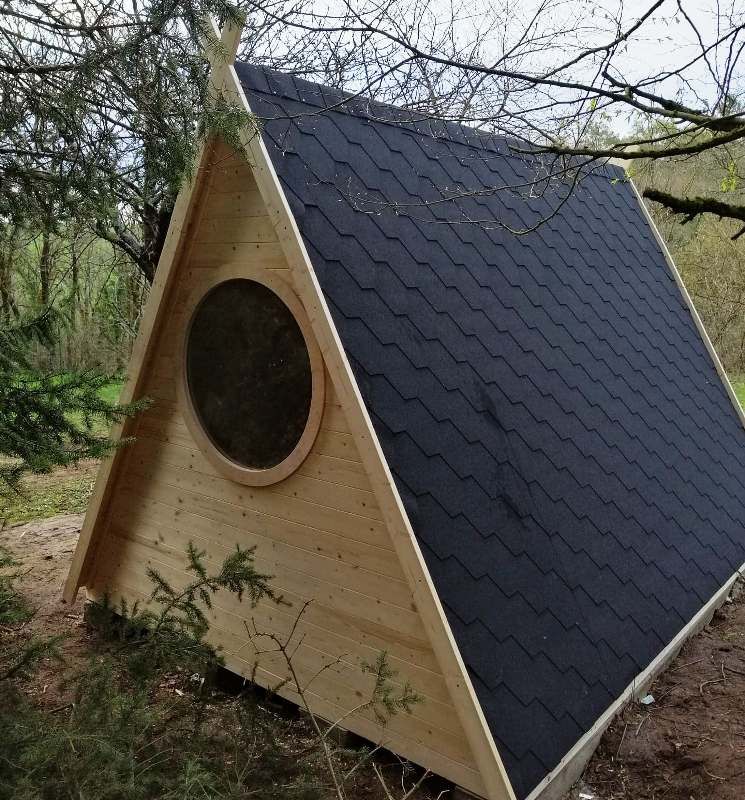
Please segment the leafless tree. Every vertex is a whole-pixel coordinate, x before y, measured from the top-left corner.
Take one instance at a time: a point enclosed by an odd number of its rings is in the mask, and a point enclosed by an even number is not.
[[[628,12],[623,2],[598,4],[583,0],[537,0],[533,3],[493,0],[472,3],[447,0],[342,0],[338,3],[248,0],[251,23],[242,55],[359,94],[402,105],[416,112],[465,123],[509,137],[513,151],[540,164],[540,185],[546,186],[546,174],[574,185],[581,176],[609,159],[623,159],[641,165],[651,161],[689,159],[703,153],[714,153],[725,175],[720,191],[703,197],[675,194],[647,185],[644,196],[690,218],[706,211],[744,224],[734,235],[745,233],[745,203],[740,201],[745,133],[743,55],[745,48],[745,6],[736,0],[704,6],[684,0],[655,0]]]
[[[486,191],[550,192],[556,210],[581,179],[609,159],[622,158],[641,166],[652,161],[690,159],[706,152],[723,177],[718,190],[705,196],[667,191],[649,183],[644,195],[689,218],[708,211],[742,223],[733,236],[745,231],[745,202],[741,198],[744,129],[742,55],[745,44],[745,8],[739,0],[725,0],[708,8],[686,0],[651,0],[629,12],[622,0],[531,0],[309,0],[236,0],[235,6],[219,0],[0,0],[0,217],[27,216],[29,207],[54,196],[55,215],[88,219],[96,233],[127,254],[151,281],[166,230],[176,188],[189,167],[201,129],[214,124],[235,132],[236,120],[228,114],[200,112],[208,102],[205,64],[200,48],[204,15],[234,16],[237,8],[249,14],[240,57],[404,107],[419,116],[450,119],[507,137],[513,151],[536,164],[536,179],[528,186],[484,187]]]

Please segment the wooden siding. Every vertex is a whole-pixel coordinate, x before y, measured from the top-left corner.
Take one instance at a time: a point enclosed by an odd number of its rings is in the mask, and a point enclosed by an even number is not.
[[[202,214],[185,262],[181,264],[166,303],[168,310],[147,369],[142,390],[155,401],[135,426],[136,442],[125,450],[104,520],[103,542],[87,590],[96,596],[106,591],[131,601],[145,598],[149,590],[146,568],[152,566],[178,585],[186,580],[184,551],[189,540],[205,551],[214,566],[237,545],[256,546],[257,567],[274,576],[273,585],[293,606],[263,602],[253,609],[229,596],[219,596],[211,615],[211,641],[222,648],[229,667],[247,676],[253,673],[264,686],[276,686],[287,672],[275,655],[257,655],[245,626],[286,634],[303,602],[311,600],[299,629],[305,638],[295,660],[300,676],[307,679],[326,663],[339,662],[313,682],[311,696],[315,711],[328,719],[338,718],[368,698],[372,680],[359,666],[387,650],[392,667],[424,698],[411,715],[399,714],[382,731],[371,712],[350,717],[345,727],[385,746],[478,794],[487,794],[391,539],[330,378],[326,380],[326,401],[320,432],[308,458],[290,478],[268,487],[243,486],[220,476],[197,447],[185,423],[177,395],[179,341],[183,333],[185,300],[206,271],[228,263],[247,263],[292,280],[248,165],[218,146]],[[296,700],[287,685],[279,693]]]

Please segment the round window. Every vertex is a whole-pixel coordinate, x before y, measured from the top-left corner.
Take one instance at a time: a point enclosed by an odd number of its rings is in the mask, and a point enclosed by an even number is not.
[[[245,483],[263,485],[281,480],[297,468],[309,451],[318,429],[322,407],[322,364],[317,347],[311,337],[302,307],[284,284],[272,281],[273,286],[251,279],[235,277],[213,284],[201,297],[195,305],[186,334],[184,352],[184,369],[187,404],[199,442],[208,456],[233,478]]]

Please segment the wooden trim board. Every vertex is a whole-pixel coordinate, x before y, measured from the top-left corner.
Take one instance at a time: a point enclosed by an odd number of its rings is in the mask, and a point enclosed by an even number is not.
[[[466,669],[387,463],[297,225],[261,136],[247,131],[244,141],[255,179],[290,267],[295,289],[304,305],[337,393],[347,413],[348,421],[402,566],[407,577],[420,614],[484,782],[490,800],[515,800],[515,795]],[[226,84],[226,97],[232,90],[232,100],[251,115],[251,110],[235,70],[231,66]]]
[[[163,300],[167,295],[176,266],[181,260],[195,226],[195,214],[210,178],[206,171],[214,145],[212,141],[204,144],[197,155],[192,176],[179,191],[164,245],[130,360],[126,380],[120,398],[122,405],[134,401],[140,395],[148,361],[151,355],[151,346],[163,317]],[[99,470],[82,528],[63,590],[63,601],[73,602],[80,586],[85,585],[87,570],[94,559],[98,543],[98,535],[103,523],[102,517],[124,452],[120,449],[112,452],[103,462]],[[240,38],[240,30],[226,28],[221,36],[218,31],[217,39],[221,42],[226,53],[206,52],[211,65],[210,84],[213,90],[221,91],[229,65],[233,62]],[[127,437],[136,423],[131,417],[113,425],[109,438],[116,443]]]
[[[574,746],[551,773],[527,796],[526,800],[560,800],[580,777],[598,745],[600,739],[608,726],[627,704],[644,696],[650,685],[671,663],[687,640],[700,631],[708,624],[716,610],[724,603],[735,582],[745,574],[745,562],[710,600],[641,673],[631,682],[617,699],[601,716],[592,727]]]

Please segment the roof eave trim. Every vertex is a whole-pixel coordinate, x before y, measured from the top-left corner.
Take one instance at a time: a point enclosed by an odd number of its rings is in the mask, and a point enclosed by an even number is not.
[[[195,158],[191,175],[182,185],[177,196],[167,234],[129,362],[126,380],[119,399],[120,404],[128,404],[139,398],[156,333],[164,314],[164,299],[169,291],[172,279],[190,241],[190,233],[199,214],[209,177],[206,167],[210,162],[215,143],[214,137],[202,144]],[[94,561],[109,497],[127,448],[115,448],[101,463],[62,593],[63,601],[70,603],[74,601],[80,587],[86,585],[89,569]],[[215,93],[222,92],[240,41],[241,27],[227,26],[222,33],[213,25],[216,41],[220,42],[222,48],[214,48],[210,42],[204,42],[203,52],[210,65],[209,90]],[[137,416],[126,418],[114,425],[108,435],[111,442],[121,442],[133,432],[137,420]]]
[[[244,146],[251,159],[255,178],[284,254],[291,269],[296,290],[305,307],[314,333],[320,345],[332,380],[346,410],[348,422],[354,434],[358,449],[419,611],[487,791],[489,800],[516,800],[515,794],[472,684],[388,465],[301,235],[261,135],[246,131]],[[235,94],[231,100],[248,113],[251,109],[235,68],[230,66],[226,83],[226,95]]]
[[[745,563],[727,581],[676,636],[639,675],[635,678],[571,749],[557,766],[535,787],[525,800],[558,800],[567,792],[580,776],[596,748],[603,733],[628,702],[641,697],[655,678],[667,668],[685,642],[708,624],[715,610],[723,604],[736,580],[745,573]],[[745,412],[739,402],[727,375],[663,238],[631,177],[627,175],[627,179],[648,225],[654,236],[693,320],[740,421],[745,428]],[[610,159],[613,164],[627,170],[630,162],[622,159]]]

